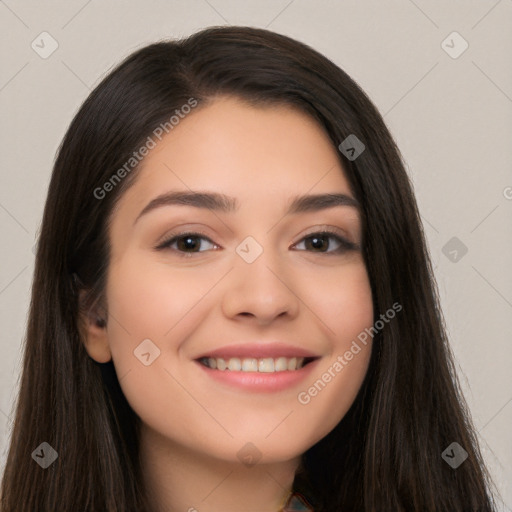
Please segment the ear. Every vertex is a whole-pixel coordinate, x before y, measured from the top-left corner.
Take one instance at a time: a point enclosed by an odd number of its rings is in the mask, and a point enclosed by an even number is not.
[[[87,310],[80,307],[81,314],[80,321],[80,334],[86,350],[90,357],[98,363],[104,363],[109,362],[112,358],[108,342],[107,323],[107,313],[105,308],[98,304]],[[86,290],[80,290],[79,298],[80,306],[85,302],[86,294]]]

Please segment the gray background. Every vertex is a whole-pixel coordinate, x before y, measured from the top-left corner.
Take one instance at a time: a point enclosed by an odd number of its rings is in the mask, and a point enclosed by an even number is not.
[[[79,0],[51,2],[0,0],[1,65],[0,70],[0,132],[2,137],[0,207],[1,252],[0,281],[1,358],[0,363],[0,463],[3,470],[11,424],[12,405],[18,389],[22,347],[34,261],[33,246],[37,236],[55,152],[77,108],[110,67],[137,48],[160,39],[184,36],[210,25],[239,24],[263,27],[298,38],[329,57],[361,85],[382,113],[401,150],[414,185],[435,269],[448,328],[462,383],[475,423],[484,454],[504,501],[499,510],[512,510],[512,380],[511,373],[512,253],[512,67],[512,0],[448,1],[396,0],[392,1],[232,0],[131,1]],[[45,30],[59,43],[56,51],[45,59],[31,48],[32,41],[42,53],[52,47]],[[27,458],[33,447],[27,447]]]

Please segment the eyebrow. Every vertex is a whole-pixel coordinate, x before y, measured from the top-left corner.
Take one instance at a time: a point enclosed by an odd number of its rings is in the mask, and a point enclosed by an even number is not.
[[[146,205],[136,218],[134,224],[144,215],[157,208],[165,206],[178,205],[185,205],[225,213],[230,213],[235,212],[239,209],[240,205],[237,199],[220,193],[210,192],[180,191],[172,191],[157,196]],[[339,193],[327,194],[300,195],[293,198],[285,214],[295,214],[320,211],[326,209],[341,206],[348,206],[359,210],[359,202],[354,198],[345,194]]]

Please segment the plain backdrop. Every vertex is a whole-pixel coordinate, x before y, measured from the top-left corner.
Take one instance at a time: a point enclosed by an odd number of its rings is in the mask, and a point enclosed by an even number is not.
[[[157,40],[185,36],[206,26],[236,24],[267,28],[303,41],[330,58],[360,84],[378,107],[397,142],[413,182],[433,262],[451,342],[462,383],[478,433],[482,450],[504,501],[501,510],[512,510],[512,326],[512,143],[512,0],[445,1],[407,0],[380,1],[308,0],[156,0],[150,1],[74,0],[59,2],[0,0],[0,131],[2,142],[0,157],[0,228],[1,232],[0,301],[1,342],[0,375],[0,467],[3,472],[10,433],[12,410],[19,383],[22,349],[34,262],[33,247],[37,236],[55,153],[76,110],[105,73],[133,50]],[[35,447],[27,447],[28,458]]]

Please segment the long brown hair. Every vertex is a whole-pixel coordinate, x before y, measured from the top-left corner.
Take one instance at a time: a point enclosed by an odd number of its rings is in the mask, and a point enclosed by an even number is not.
[[[365,150],[356,160],[338,152],[353,192],[360,203],[363,219],[363,251],[372,290],[376,320],[396,301],[404,310],[375,335],[369,370],[355,402],[337,427],[304,454],[293,488],[307,496],[317,512],[382,511],[460,512],[494,510],[487,475],[453,365],[431,265],[414,195],[399,151],[380,114],[364,92],[343,70],[305,44],[261,28],[211,27],[182,40],[154,43],[131,54],[102,80],[76,114],[59,149],[48,192],[38,245],[20,388],[2,487],[1,511],[66,511],[149,512],[139,466],[138,436],[140,421],[123,396],[112,362],[98,365],[85,351],[80,325],[80,289],[91,291],[85,309],[102,298],[109,259],[108,220],[118,199],[136,177],[137,167],[100,199],[97,192],[155,130],[193,97],[200,108],[219,95],[233,95],[256,105],[279,104],[298,108],[320,122],[336,147],[352,133],[365,144]],[[456,470],[444,461],[441,453],[454,441],[468,453],[468,457]],[[45,441],[59,454],[55,462],[44,470],[35,460],[32,453]]]

